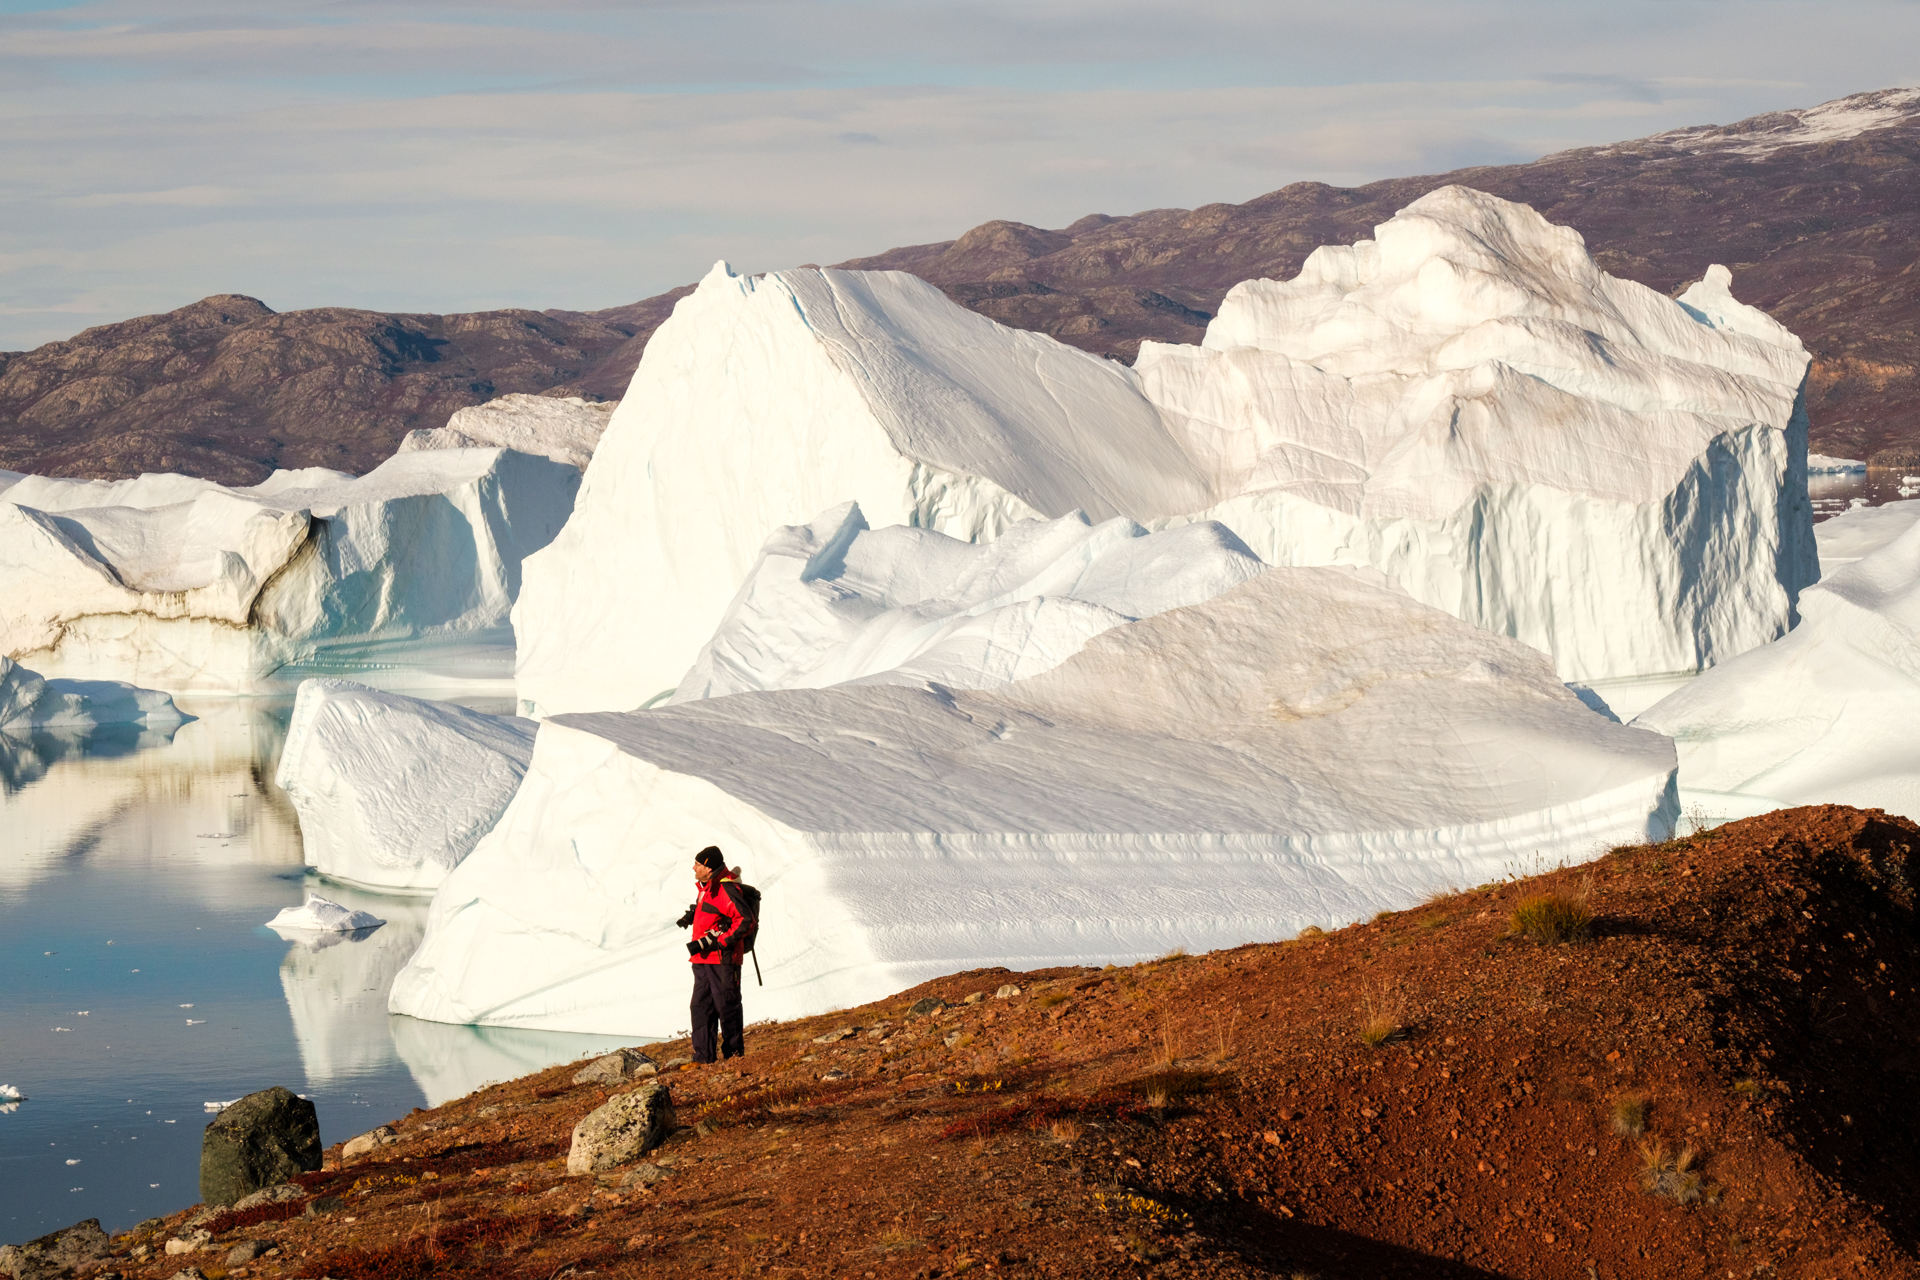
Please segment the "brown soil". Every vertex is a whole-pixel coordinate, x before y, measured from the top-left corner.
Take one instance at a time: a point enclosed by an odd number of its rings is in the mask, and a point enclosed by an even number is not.
[[[1472,890],[1323,937],[1114,968],[959,973],[854,1011],[751,1029],[746,1059],[666,1073],[684,1128],[656,1156],[673,1172],[650,1188],[563,1174],[571,1126],[610,1095],[560,1067],[397,1121],[405,1141],[300,1180],[345,1205],[325,1217],[209,1225],[224,1233],[215,1250],[116,1271],[168,1277],[193,1262],[213,1277],[231,1241],[270,1237],[281,1251],[246,1268],[255,1276],[940,1276],[1697,1277],[1919,1276],[1920,1180],[1912,1169],[1920,1030],[1908,1012],[1920,983],[1910,866],[1920,827],[1875,811],[1822,807],[1784,811],[1660,846],[1619,849],[1588,867]],[[1586,940],[1548,946],[1510,933],[1513,909],[1546,892],[1583,900],[1594,916]],[[906,1018],[907,1006],[930,995],[953,1003],[933,1017]],[[188,1215],[119,1239],[163,1241]],[[1011,982],[1022,995],[961,1003]],[[1579,912],[1535,911],[1579,932]],[[815,1038],[849,1026],[863,1030],[833,1044]],[[650,1047],[664,1061],[685,1044]]]

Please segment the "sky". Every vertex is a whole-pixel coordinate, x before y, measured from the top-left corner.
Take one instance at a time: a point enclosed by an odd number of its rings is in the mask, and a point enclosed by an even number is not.
[[[405,311],[614,307],[696,280],[720,257],[753,272],[949,238],[993,217],[1060,227],[1084,215],[1245,200],[1300,179],[1340,184],[1502,162],[1920,81],[1920,0],[1010,0],[700,0],[446,1],[0,0],[0,350],[17,350],[217,293],[248,293],[280,311],[328,304]]]

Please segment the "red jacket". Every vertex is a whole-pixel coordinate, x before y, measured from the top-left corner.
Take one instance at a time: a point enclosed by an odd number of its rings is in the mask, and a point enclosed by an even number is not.
[[[712,875],[705,884],[699,886],[691,937],[696,941],[712,934],[724,947],[689,957],[693,964],[744,964],[745,941],[751,929],[751,922],[739,884],[739,874],[735,869]]]

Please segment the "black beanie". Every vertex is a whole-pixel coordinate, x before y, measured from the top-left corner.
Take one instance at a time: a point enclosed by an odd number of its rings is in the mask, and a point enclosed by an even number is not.
[[[718,846],[708,846],[695,855],[694,862],[706,866],[716,873],[726,871],[724,856]]]

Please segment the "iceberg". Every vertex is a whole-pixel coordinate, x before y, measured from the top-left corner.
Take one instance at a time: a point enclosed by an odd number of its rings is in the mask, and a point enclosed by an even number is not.
[[[518,691],[525,714],[638,707],[676,687],[757,561],[765,530],[798,523],[851,498],[876,526],[908,525],[982,542],[1029,518],[1152,519],[1200,510],[1213,496],[1124,367],[1033,333],[1007,328],[954,304],[930,284],[904,273],[795,270],[745,278],[720,262],[655,334],[585,473],[574,515],[556,541],[527,560],[524,591],[515,609]]]
[[[330,888],[344,899],[338,908],[387,922],[378,929],[322,931],[276,925],[275,930],[290,944],[278,970],[307,1082],[316,1085],[369,1076],[395,1065],[397,1056],[385,1007],[390,982],[417,946],[424,930],[425,902],[420,898],[389,899]]]
[[[1104,630],[1050,671],[985,690],[875,684],[744,692],[643,711],[563,714],[542,722],[527,777],[495,829],[450,873],[432,902],[422,947],[394,982],[390,1011],[435,1021],[645,1035],[684,1025],[684,936],[672,923],[688,896],[690,852],[717,842],[766,895],[759,955],[767,985],[749,994],[753,1017],[786,1017],[864,1001],[939,974],[991,963],[1022,967],[1142,959],[1173,947],[1216,948],[1349,921],[1544,860],[1581,860],[1617,843],[1666,838],[1676,815],[1671,742],[1588,711],[1535,649],[1462,623],[1357,569],[1272,568],[1207,601]]]
[[[486,403],[457,410],[444,427],[414,430],[402,439],[399,452],[456,448],[506,448],[542,457],[585,470],[617,402],[595,403],[576,397],[561,398],[512,392]]]
[[[546,545],[566,521],[580,477],[573,467],[502,449],[457,449],[398,454],[362,478],[317,469],[276,473],[258,487],[228,488],[186,476],[153,474],[117,483],[18,476],[0,494],[0,651],[51,676],[125,679],[175,690],[242,691],[288,663],[404,664],[430,647],[511,649],[510,613],[526,554]]]
[[[275,778],[297,812],[308,865],[329,878],[386,892],[433,890],[493,826],[520,784],[533,750],[534,722],[381,691],[344,679],[316,678],[301,682]]]
[[[1814,527],[1822,575],[1872,554],[1900,537],[1920,521],[1920,500],[1892,501],[1881,506],[1856,508],[1823,521]]]
[[[1835,557],[1831,573],[1801,596],[1799,626],[1781,639],[1721,664],[1647,710],[1633,722],[1674,738],[1685,796],[1713,816],[1738,816],[1798,805],[1835,802],[1920,818],[1920,650],[1920,502],[1859,510],[1823,523],[1823,559],[1827,550],[1859,552],[1858,558]]]
[[[1080,649],[1088,639],[1117,625],[1206,600],[1260,573],[1265,567],[1223,526],[1204,522],[1154,534],[1124,517],[1093,524],[1079,513],[1053,521],[1020,521],[992,543],[972,544],[930,529],[899,526],[872,531],[857,504],[849,501],[805,524],[775,531],[720,624],[667,704],[752,690],[823,687],[850,682],[914,685],[933,680],[950,688],[980,689],[1041,673]]]
[[[169,694],[116,681],[47,679],[0,654],[0,730],[60,729],[89,730],[105,725],[177,726],[192,718],[179,711]]]
[[[1808,454],[1808,471],[1810,475],[1832,475],[1864,472],[1868,469],[1865,461],[1814,454]]]
[[[283,908],[266,926],[277,931],[300,933],[347,933],[378,928],[387,922],[367,912],[346,907],[318,895],[309,894],[302,906]]]
[[[1152,529],[1217,520],[1268,564],[1372,566],[1430,605],[1548,652],[1564,679],[1594,685],[1692,673],[1786,632],[1798,592],[1818,578],[1806,481],[1805,348],[1788,330],[1732,296],[1730,272],[1715,265],[1677,301],[1599,270],[1577,233],[1516,204],[1458,186],[1418,199],[1358,245],[1316,249],[1294,281],[1248,280],[1229,293],[1200,347],[1146,343],[1133,370],[969,313],[923,282],[903,274],[800,270],[742,278],[720,263],[653,337],[595,455],[567,530],[529,561],[517,616],[519,697],[527,715],[642,706],[670,692],[755,566],[761,534],[853,498],[876,526],[909,525],[984,543],[1029,518],[1131,519]]]
[[[1767,315],[1732,298],[1728,270],[1717,265],[1676,300],[1600,271],[1574,230],[1552,225],[1530,208],[1455,185],[1424,195],[1355,246],[1317,248],[1293,281],[1249,280],[1228,292],[1200,347],[1145,343],[1136,364],[1144,391],[1224,500],[1208,510],[1269,564],[1366,564],[1381,570],[1421,601],[1550,654],[1562,678],[1605,689],[1606,681],[1696,671],[1775,638],[1791,626],[1797,593],[1818,578],[1806,478],[1805,347]]]

